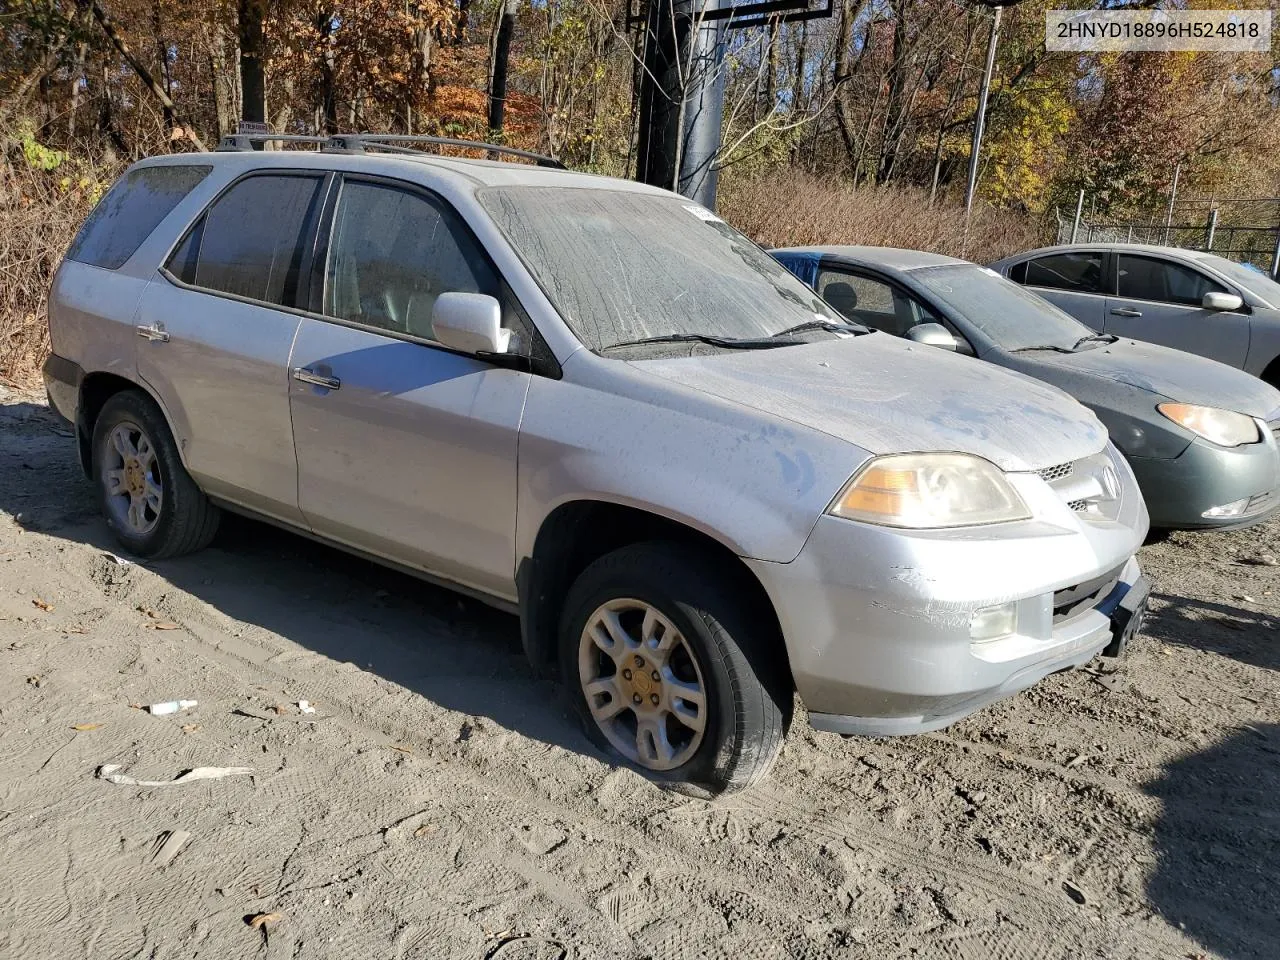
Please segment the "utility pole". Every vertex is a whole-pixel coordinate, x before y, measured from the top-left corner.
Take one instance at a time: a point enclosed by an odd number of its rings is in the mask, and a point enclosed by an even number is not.
[[[976,190],[981,147],[984,131],[990,85],[993,72],[1003,8],[1017,4],[1020,0],[977,0],[984,6],[993,8],[993,16],[984,70],[981,81],[978,105],[974,123],[965,199],[965,220],[967,237],[968,224]]]

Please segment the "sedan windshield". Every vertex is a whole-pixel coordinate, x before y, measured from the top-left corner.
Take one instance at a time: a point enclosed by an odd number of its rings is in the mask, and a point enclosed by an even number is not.
[[[970,264],[956,264],[912,270],[911,276],[934,294],[936,298],[979,330],[1003,350],[1010,351],[1034,349],[1073,350],[1093,335],[1093,331],[1042,298],[986,268]]]
[[[1235,282],[1263,299],[1273,308],[1280,308],[1280,284],[1261,271],[1222,257],[1205,255],[1198,258],[1201,262],[1215,269]]]
[[[805,340],[839,335],[828,327],[847,324],[810,290],[758,246],[701,206],[680,198],[602,189],[521,187],[479,190],[480,201],[502,230],[554,306],[584,344],[596,351],[637,341],[687,343],[692,338],[709,347],[731,347],[734,340],[757,342],[803,324]],[[788,341],[780,338],[769,346],[784,346]]]

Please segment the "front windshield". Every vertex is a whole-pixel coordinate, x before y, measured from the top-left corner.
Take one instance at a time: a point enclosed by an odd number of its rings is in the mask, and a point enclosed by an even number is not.
[[[1201,262],[1218,271],[1263,299],[1273,308],[1280,308],[1280,284],[1273,280],[1264,273],[1228,259],[1216,256],[1205,256],[1200,258]]]
[[[989,269],[969,263],[914,269],[910,275],[958,314],[981,331],[1001,349],[1011,351],[1040,347],[1070,350],[1095,332],[1058,308],[1017,284],[998,275]]]
[[[477,195],[556,308],[581,341],[593,351],[647,338],[694,335],[731,339],[764,338],[816,320],[837,324],[846,323],[810,290],[758,246],[701,206],[680,198],[602,189],[524,187],[483,189]]]

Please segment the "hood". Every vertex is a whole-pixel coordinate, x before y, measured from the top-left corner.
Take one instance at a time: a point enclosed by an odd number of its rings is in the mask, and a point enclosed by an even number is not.
[[[761,350],[747,350],[677,358],[631,361],[637,369],[702,392],[822,431],[876,454],[931,451],[957,451],[984,457],[1007,471],[1035,470],[1078,459],[1103,449],[1108,434],[1094,414],[1058,389],[993,365],[877,333],[848,339]]]
[[[1152,393],[1173,401],[1222,408],[1265,419],[1273,417],[1280,408],[1280,392],[1254,376],[1222,363],[1177,350],[1144,342],[1123,339],[1111,344],[1068,354],[1045,351],[1017,355],[1019,369],[1033,375],[1040,375],[1060,386],[1072,390],[1083,400],[1091,400],[1069,384],[1052,375],[1055,370],[1110,380]]]

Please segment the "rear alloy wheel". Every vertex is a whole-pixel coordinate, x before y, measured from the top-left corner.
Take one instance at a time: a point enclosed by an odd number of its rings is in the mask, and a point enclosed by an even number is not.
[[[126,550],[137,555],[155,559],[177,556],[197,550],[208,544],[216,532],[220,514],[186,471],[163,414],[151,398],[137,390],[125,390],[110,397],[94,422],[92,447],[93,465],[101,508],[115,536]]]
[[[751,583],[723,571],[725,559],[697,548],[660,541],[629,545],[598,559],[584,570],[566,595],[560,627],[560,668],[567,692],[590,739],[624,763],[656,780],[715,793],[742,788],[765,775],[780,748],[789,721],[793,695],[780,638],[766,626],[773,614],[759,609]]]

